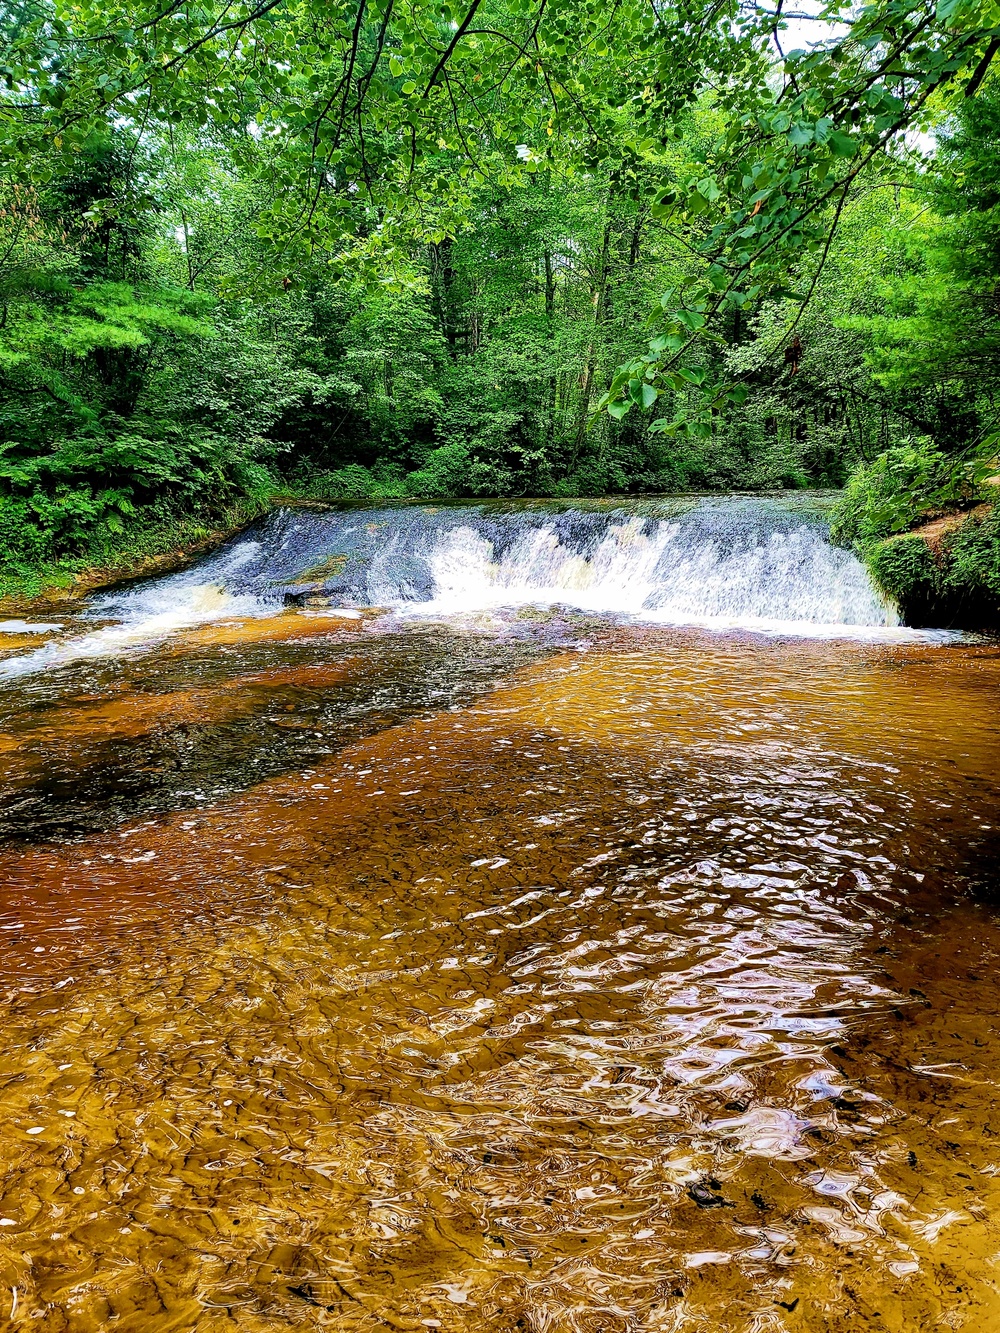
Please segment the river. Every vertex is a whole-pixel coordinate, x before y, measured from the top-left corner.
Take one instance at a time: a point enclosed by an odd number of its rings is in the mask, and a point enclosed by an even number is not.
[[[0,1033],[0,1327],[72,1333],[308,1329],[528,1333],[857,1333],[1000,1328],[1000,911],[1000,647],[993,639],[900,627],[855,559],[826,540],[827,497],[277,512],[188,571],[92,597],[85,606],[0,625]]]

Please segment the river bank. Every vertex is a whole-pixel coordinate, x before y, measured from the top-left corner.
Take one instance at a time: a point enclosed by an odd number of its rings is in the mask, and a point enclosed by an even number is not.
[[[129,580],[171,572],[183,568],[214,549],[269,509],[272,501],[246,498],[217,510],[210,518],[187,515],[157,522],[132,524],[119,533],[107,532],[92,540],[80,554],[30,565],[18,562],[0,567],[0,615],[49,608],[76,601],[93,592]]]
[[[875,583],[895,602],[905,623],[917,627],[941,627],[993,631],[1000,629],[1000,511],[996,504],[981,503],[969,508],[936,514],[917,522],[910,530],[860,545],[859,552]]]

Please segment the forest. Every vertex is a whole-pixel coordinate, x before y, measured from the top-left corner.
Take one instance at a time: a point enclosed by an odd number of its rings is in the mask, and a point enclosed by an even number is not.
[[[927,546],[897,540],[930,515],[972,511],[954,576],[1000,594],[1000,555],[988,501],[996,451],[1000,324],[1000,84],[990,64],[1000,44],[1000,11],[992,4],[887,2],[789,16],[777,5],[531,3],[370,3],[53,3],[23,0],[0,19],[6,90],[0,103],[0,558],[8,589],[91,563],[117,563],[238,524],[280,495],[319,500],[549,496],[849,486],[838,520],[841,538],[865,550],[880,582],[895,594],[943,577]]]

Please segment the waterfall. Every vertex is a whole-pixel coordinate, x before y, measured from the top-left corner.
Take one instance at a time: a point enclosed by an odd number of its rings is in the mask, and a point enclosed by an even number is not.
[[[528,605],[553,605],[662,623],[758,627],[774,624],[883,627],[897,625],[897,615],[872,586],[864,568],[853,554],[831,545],[822,511],[782,499],[730,497],[656,502],[630,508],[498,505],[414,506],[318,513],[288,509],[276,511],[192,570],[156,582],[152,589],[182,601],[192,588],[212,583],[239,600],[254,599],[259,609],[322,594],[341,606],[391,608],[409,615],[449,615]],[[120,596],[103,599],[103,609],[123,608]],[[148,592],[126,594],[127,602],[148,597]]]
[[[458,617],[527,606],[551,606],[657,624],[800,634],[893,637],[900,634],[896,612],[874,588],[856,556],[830,543],[822,498],[722,496],[610,504],[498,503],[393,506],[331,510],[277,509],[187,570],[89,598],[87,614],[102,626],[72,642],[58,641],[0,663],[0,676],[12,676],[76,658],[106,656],[204,622],[228,618],[272,615],[288,604],[322,597],[337,607],[383,607],[401,617]]]
[[[831,546],[820,531],[805,525],[785,531],[717,536],[691,523],[663,521],[648,525],[635,518],[610,523],[585,544],[564,540],[553,524],[527,529],[498,554],[493,544],[471,525],[452,529],[428,557],[435,592],[422,610],[444,613],[529,604],[556,604],[592,612],[625,615],[660,624],[771,628],[799,624],[870,627],[896,624],[895,614],[874,591],[861,564],[851,555]]]

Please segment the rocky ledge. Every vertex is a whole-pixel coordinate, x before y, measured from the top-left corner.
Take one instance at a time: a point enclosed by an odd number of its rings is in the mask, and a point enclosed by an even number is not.
[[[910,530],[868,545],[863,555],[874,581],[896,602],[906,624],[917,627],[943,627],[1000,632],[1000,505],[986,502],[968,510],[935,515]]]

